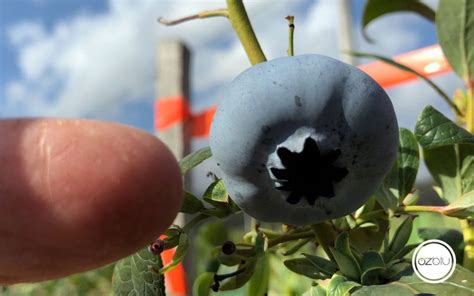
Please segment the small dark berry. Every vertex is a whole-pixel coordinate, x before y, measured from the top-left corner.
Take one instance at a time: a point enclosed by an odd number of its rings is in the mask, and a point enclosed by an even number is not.
[[[222,252],[226,255],[232,255],[236,250],[236,245],[231,241],[226,241],[222,246]]]
[[[164,241],[160,239],[156,239],[152,244],[150,244],[149,248],[148,248],[150,252],[154,255],[159,255],[163,252],[164,248]]]

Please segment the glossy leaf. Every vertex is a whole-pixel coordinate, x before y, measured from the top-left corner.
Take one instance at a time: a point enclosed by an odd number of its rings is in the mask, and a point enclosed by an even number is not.
[[[395,186],[392,182],[394,180],[393,176],[394,176],[397,169],[395,165],[384,179],[375,192],[374,195],[377,201],[386,211],[391,210],[395,210],[398,206],[398,198],[391,189]]]
[[[207,201],[212,200],[221,203],[227,203],[229,200],[229,194],[228,194],[224,184],[224,180],[220,179],[215,181],[210,185],[209,186],[204,193],[204,199]],[[213,203],[211,204],[215,205],[217,204]]]
[[[473,35],[474,25],[474,2],[471,0],[440,0],[438,6],[436,17],[436,25],[439,42],[448,61],[456,73],[466,82],[474,80],[474,39]]]
[[[205,273],[200,274],[194,281],[192,289],[193,293],[192,295],[197,296],[209,296],[211,292],[211,286],[214,282],[214,273],[209,272],[205,272]]]
[[[378,284],[378,275],[380,271],[385,268],[385,264],[383,259],[380,253],[375,251],[368,251],[363,254],[362,262],[361,283],[365,285],[374,284]]]
[[[320,271],[309,259],[305,258],[296,258],[294,259],[284,260],[284,265],[290,270],[298,274],[314,279],[325,279],[330,277],[326,275],[326,274]]]
[[[474,273],[458,265],[455,270],[452,276],[444,282],[436,284],[427,283],[418,278],[415,274],[404,276],[397,280],[388,284],[382,285],[364,286],[356,291],[352,292],[352,296],[369,296],[373,295],[396,296],[412,296],[416,294],[429,293],[436,295],[474,295]]]
[[[268,291],[270,276],[270,266],[269,255],[267,254],[259,258],[256,265],[255,270],[252,277],[248,283],[247,288],[247,295],[267,295]]]
[[[355,258],[347,255],[343,253],[336,249],[331,249],[331,252],[339,268],[343,275],[352,280],[359,280],[360,274],[360,267],[358,263],[355,259]]]
[[[415,129],[415,135],[421,146],[425,149],[432,149],[447,145],[460,144],[467,144],[469,143],[474,144],[474,136],[470,133],[457,125],[431,106],[428,106],[424,108],[417,121]]]
[[[388,247],[387,251],[384,255],[384,260],[387,262],[393,258],[397,254],[401,251],[408,241],[410,237],[413,228],[413,224],[414,216],[407,216],[397,229]]]
[[[192,194],[185,190],[184,195],[184,199],[181,208],[180,212],[188,214],[193,214],[197,213],[201,210],[204,209],[204,205],[201,200]]]
[[[412,251],[419,245],[417,244],[407,244],[409,245],[405,245],[398,253],[394,255],[394,259],[401,259],[407,255]]]
[[[389,173],[385,177],[382,183],[377,190],[375,195],[380,204],[386,209],[395,209],[412,190],[414,185],[419,165],[419,151],[418,144],[415,137],[412,132],[402,127],[399,132],[399,146],[398,148],[397,159]]]
[[[181,233],[179,237],[179,242],[174,254],[172,260],[169,264],[162,268],[160,270],[161,273],[164,273],[172,269],[178,265],[181,261],[185,255],[189,246],[189,239],[186,233]]]
[[[329,276],[332,276],[338,269],[337,265],[333,262],[324,258],[317,256],[303,253],[304,256],[317,268],[322,272]]]
[[[428,6],[424,4],[418,0],[396,0],[398,1],[390,0],[368,0],[365,5],[362,20],[362,25],[364,36],[367,40],[370,40],[367,35],[365,30],[368,24],[374,20],[378,18],[387,14],[399,12],[413,12],[418,14],[422,16],[431,21],[435,21],[435,12]]]
[[[348,256],[352,256],[352,253],[350,248],[349,237],[347,232],[342,232],[336,237],[335,244],[335,248],[339,251],[343,253]]]
[[[413,272],[412,268],[411,263],[405,262],[401,262],[393,264],[392,264],[389,268],[382,271],[381,274],[386,281],[395,281],[399,279],[403,276],[411,275]]]
[[[222,291],[234,290],[239,288],[245,285],[250,279],[253,275],[255,270],[257,260],[253,259],[255,260],[251,260],[239,265],[238,270],[244,269],[243,270],[243,272],[227,280],[220,286],[219,290]]]
[[[346,277],[339,275],[335,274],[331,279],[328,286],[327,290],[327,294],[333,296],[343,296],[350,295],[351,290],[361,285],[355,282],[351,281],[349,281]]]
[[[419,201],[420,197],[419,193],[416,189],[413,193],[409,193],[402,201],[402,204],[406,206],[413,205],[414,205]]]
[[[414,185],[419,165],[419,151],[418,144],[414,135],[410,130],[401,127],[400,132],[400,141],[398,153],[397,157],[398,179],[397,177],[398,185],[398,195],[400,202],[411,192]]]
[[[205,147],[198,150],[188,155],[182,159],[179,163],[181,170],[182,175],[184,175],[188,173],[191,169],[197,166],[204,161],[212,156],[212,155],[211,151],[209,147]]]
[[[162,266],[161,257],[151,254],[146,247],[135,254],[121,260],[116,264],[113,279],[113,283],[114,295],[121,296],[155,296],[166,295],[165,293],[164,276],[158,272]]]
[[[372,249],[375,250],[379,250],[382,245],[386,233],[389,225],[388,220],[388,214],[384,211],[379,211],[382,216],[369,220],[372,222],[365,222],[364,225],[368,227],[359,227],[349,232],[351,245],[355,247],[362,252]]]
[[[327,292],[325,288],[320,285],[315,285],[317,286],[312,286],[309,291],[308,291],[303,295],[314,296],[327,296]]]
[[[470,144],[460,144],[458,145],[453,145],[445,146],[433,149],[424,149],[423,152],[424,159],[428,169],[436,182],[442,187],[443,191],[441,198],[449,204],[453,202],[463,195],[473,190],[474,190],[474,145]]]

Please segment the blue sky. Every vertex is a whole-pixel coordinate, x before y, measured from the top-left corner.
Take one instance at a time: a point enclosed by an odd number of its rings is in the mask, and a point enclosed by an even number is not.
[[[155,97],[154,52],[157,44],[161,38],[181,38],[193,49],[192,72],[192,103],[194,111],[199,111],[218,101],[220,89],[229,81],[249,65],[242,49],[225,19],[198,20],[175,27],[160,26],[155,20],[158,16],[173,17],[183,16],[207,9],[225,7],[225,1],[103,0],[0,0],[0,117],[37,116],[79,117],[112,120],[132,125],[153,132],[153,102]],[[248,11],[268,59],[286,55],[286,21],[282,18],[290,13],[296,17],[295,53],[320,53],[338,58],[340,50],[336,36],[338,24],[337,0],[301,0],[263,1],[246,1]],[[355,0],[351,2],[352,8],[354,44],[355,49],[393,55],[436,43],[436,37],[434,25],[418,16],[408,13],[385,17],[369,27],[369,33],[377,41],[370,45],[361,38],[360,21],[364,0]],[[421,82],[414,82],[388,91],[396,108],[401,126],[412,128],[417,115],[426,104],[432,104],[443,111],[449,111],[439,97]],[[447,74],[434,79],[450,93],[462,84],[454,75]],[[436,1],[426,1],[429,5],[436,6]]]

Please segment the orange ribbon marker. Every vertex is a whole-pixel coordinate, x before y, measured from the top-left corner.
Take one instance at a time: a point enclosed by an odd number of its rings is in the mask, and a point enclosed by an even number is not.
[[[442,49],[437,45],[427,47],[399,55],[393,58],[397,62],[408,67],[427,77],[430,77],[448,72],[452,69],[443,54]],[[365,72],[380,84],[384,88],[389,88],[418,78],[416,75],[402,70],[396,67],[383,62],[379,61],[359,66],[359,69]]]
[[[215,105],[200,114],[191,114],[189,104],[180,97],[169,97],[167,98],[160,98],[155,105],[155,127],[158,132],[163,130],[177,123],[191,120],[193,137],[208,137],[211,122],[216,110]],[[414,70],[427,77],[438,75],[450,71],[451,69],[439,45],[434,45],[416,50],[396,56],[394,60],[401,64],[406,65]],[[359,66],[359,69],[365,72],[380,84],[384,88],[388,88],[417,79],[417,76],[385,63],[379,61]]]

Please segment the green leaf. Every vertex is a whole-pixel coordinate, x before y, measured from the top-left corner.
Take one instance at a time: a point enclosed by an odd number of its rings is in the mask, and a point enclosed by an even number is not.
[[[197,166],[205,160],[211,157],[212,153],[209,147],[205,147],[198,150],[188,155],[182,159],[179,163],[181,170],[182,175],[184,175],[188,173],[191,169]]]
[[[374,195],[377,201],[385,210],[385,211],[394,210],[398,208],[398,198],[395,194],[393,189],[396,185],[395,180],[397,169],[397,165],[395,164],[379,186],[375,192]]]
[[[420,197],[418,190],[416,190],[412,193],[407,194],[405,198],[402,200],[402,204],[406,206],[413,205],[414,205],[419,201]]]
[[[396,0],[398,1],[390,0],[368,0],[365,6],[362,19],[362,25],[363,33],[365,38],[370,41],[370,40],[365,31],[368,24],[374,20],[386,14],[394,13],[399,12],[413,12],[418,14],[422,16],[431,21],[435,21],[435,12],[428,6],[417,0]]]
[[[448,203],[454,202],[456,200],[461,196],[473,190],[474,190],[474,145],[470,144],[459,144],[430,149],[423,149],[423,154],[427,167],[434,179],[443,189],[443,194],[441,198]]]
[[[187,250],[189,246],[189,239],[187,234],[185,233],[181,233],[179,237],[179,242],[174,254],[171,262],[167,265],[159,270],[159,272],[164,273],[172,269],[178,265],[182,260],[187,251]]]
[[[181,208],[180,212],[188,214],[193,214],[197,213],[201,210],[204,209],[204,205],[201,200],[192,194],[187,191],[184,191],[184,199]]]
[[[437,239],[442,240],[452,247],[456,255],[457,262],[462,263],[463,261],[464,245],[463,234],[456,229],[446,228],[418,228],[418,235],[422,240]]]
[[[333,275],[338,269],[337,265],[333,262],[324,258],[317,256],[303,253],[304,256],[317,268],[322,272],[329,276],[329,277]]]
[[[473,35],[474,25],[474,2],[471,0],[458,0],[453,2],[452,0],[439,0],[438,9],[436,15],[436,27],[440,44],[448,61],[456,73],[467,83],[474,80],[474,39]]]
[[[304,295],[313,296],[327,296],[327,292],[325,288],[320,285],[315,285],[317,286],[312,286],[309,291],[304,294]]]
[[[350,257],[353,256],[350,248],[349,237],[347,232],[342,232],[336,237],[335,244],[335,249],[336,249],[342,253]]]
[[[352,280],[359,280],[360,276],[360,267],[358,263],[355,259],[354,257],[351,257],[343,253],[336,249],[331,248],[330,250],[334,257],[335,261],[336,261],[340,271],[342,272],[342,274]]]
[[[434,284],[424,282],[415,275],[414,274],[403,276],[396,281],[383,285],[364,286],[351,294],[354,296],[370,296],[374,295],[395,296],[412,296],[416,294],[426,294],[430,293],[436,295],[474,295],[474,273],[458,265],[450,278],[442,283]]]
[[[400,202],[411,192],[414,185],[419,165],[419,151],[418,144],[414,135],[410,130],[404,128],[400,128],[400,141],[398,153],[397,157],[398,177],[398,195]]]
[[[399,132],[399,144],[397,156],[397,159],[389,173],[385,177],[383,181],[380,185],[375,194],[378,202],[387,210],[392,209],[392,210],[396,209],[406,196],[412,191],[415,181],[419,165],[419,151],[418,144],[415,137],[412,132],[402,127]]]
[[[444,215],[466,219],[474,219],[474,191],[470,191],[453,202],[444,208],[443,213]]]
[[[381,275],[382,275],[385,280],[389,282],[391,281],[395,281],[399,279],[403,276],[409,275],[413,273],[411,263],[405,262],[401,262],[394,264],[388,268],[382,271]]]
[[[259,258],[256,265],[255,270],[247,286],[247,295],[267,295],[269,286],[270,272],[270,263],[268,254],[264,255]]]
[[[346,296],[350,295],[351,290],[361,285],[357,283],[352,281],[349,281],[343,276],[335,274],[331,279],[328,286],[327,290],[327,294],[333,296]]]
[[[453,110],[459,115],[461,115],[460,111],[456,104],[452,102],[450,97],[438,86],[434,82],[415,70],[412,69],[405,65],[401,64],[390,58],[370,53],[358,52],[350,52],[350,54],[357,57],[370,58],[374,58],[405,71],[415,75],[430,85]]]
[[[418,118],[415,129],[415,135],[421,146],[425,149],[432,149],[447,145],[474,143],[474,136],[470,133],[457,125],[431,106],[426,106]]]
[[[380,253],[375,251],[368,251],[363,254],[362,263],[361,283],[364,285],[379,284],[378,275],[380,271],[385,268],[385,264],[383,259]]]
[[[308,238],[306,239],[302,239],[298,240],[295,244],[282,254],[285,256],[289,256],[294,254],[299,250],[305,245],[311,241],[312,241],[312,238]]]
[[[293,258],[295,259],[284,260],[284,265],[290,270],[298,274],[314,279],[325,279],[330,277],[326,275],[327,274],[321,272],[309,259],[305,258]]]
[[[211,291],[210,287],[214,282],[214,273],[209,272],[205,272],[205,273],[200,274],[194,281],[192,289],[193,292],[192,295],[197,296],[209,296]]]
[[[251,260],[239,265],[238,270],[244,268],[243,272],[227,280],[220,286],[219,290],[222,291],[234,290],[239,288],[245,285],[250,279],[253,275],[255,270],[257,260]]]
[[[255,247],[256,255],[258,256],[263,256],[268,247],[268,240],[266,236],[261,232],[258,232],[255,241]]]
[[[206,190],[203,196],[206,201],[215,201],[219,203],[228,203],[229,199],[228,193],[225,186],[224,181],[221,179],[214,181]],[[214,205],[220,206],[218,204],[210,202]]]
[[[402,259],[404,257],[408,254],[418,246],[418,244],[414,243],[416,244],[412,244],[406,245],[396,254],[395,255],[392,260],[395,259]]]
[[[388,247],[387,251],[384,255],[385,262],[389,261],[397,254],[401,251],[408,241],[410,237],[413,228],[413,224],[414,216],[407,216],[397,229]]]
[[[146,296],[165,295],[164,276],[158,272],[162,266],[161,257],[151,254],[146,247],[135,254],[121,260],[117,263],[114,270],[113,283],[114,294],[118,296]]]
[[[366,227],[359,227],[349,232],[351,245],[356,247],[362,252],[372,249],[377,251],[381,247],[387,231],[389,223],[388,222],[388,214],[384,211],[378,211],[382,216],[377,218],[371,219],[367,222],[364,223]]]

